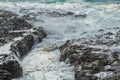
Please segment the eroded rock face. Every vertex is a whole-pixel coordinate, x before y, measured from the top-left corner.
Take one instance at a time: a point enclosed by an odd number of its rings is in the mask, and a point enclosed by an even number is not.
[[[75,80],[119,80],[120,72],[120,64],[119,66],[120,62],[119,55],[120,57],[120,52],[113,49],[115,47],[119,47],[119,39],[120,41],[119,35],[120,37],[119,31],[115,34],[111,32],[107,32],[105,33],[103,29],[102,31],[104,32],[101,34],[97,34],[94,36],[86,38],[82,38],[75,40],[68,40],[65,44],[60,47],[61,54],[60,61],[65,61],[66,63],[70,63],[70,64],[75,66]],[[102,76],[105,75],[102,73],[106,73],[106,76]],[[97,31],[99,32],[100,31],[101,33],[101,30]],[[101,75],[97,75],[100,74],[101,72]],[[115,75],[112,75],[113,74]]]
[[[0,56],[0,60],[1,64],[0,62],[1,77],[4,78],[2,76],[5,76],[5,79],[2,79],[5,80],[6,79],[7,80],[11,80],[11,78],[16,78],[21,77],[23,72],[22,73],[22,68],[18,62],[15,58],[14,56],[9,55],[5,54],[1,54]],[[3,73],[2,74],[2,72],[3,72]]]

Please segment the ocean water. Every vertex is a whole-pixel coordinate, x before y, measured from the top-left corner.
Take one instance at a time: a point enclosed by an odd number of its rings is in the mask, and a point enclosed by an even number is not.
[[[67,64],[63,62],[59,62],[60,54],[61,54],[58,48],[60,45],[64,44],[65,41],[69,39],[76,39],[82,37],[86,37],[91,36],[97,33],[97,30],[101,29],[105,29],[107,31],[111,31],[113,32],[117,31],[113,28],[119,28],[120,26],[120,6],[119,2],[120,0],[8,0],[4,1],[0,0],[0,9],[9,10],[7,11],[12,11],[20,15],[19,17],[21,17],[29,15],[30,16],[25,19],[35,27],[39,27],[42,26],[48,35],[43,41],[43,42],[34,46],[33,48],[24,59],[20,62],[23,68],[24,72],[23,76],[22,77],[18,79],[13,79],[16,80],[74,80],[74,67]],[[71,12],[75,14],[73,15],[60,16],[59,14],[66,14],[67,12]],[[81,14],[85,14],[88,16],[85,18],[77,17],[74,15],[78,15]]]
[[[49,3],[62,2],[79,2],[83,1],[90,2],[117,2],[115,1],[120,2],[120,0],[1,0],[1,1],[14,2],[36,2]]]

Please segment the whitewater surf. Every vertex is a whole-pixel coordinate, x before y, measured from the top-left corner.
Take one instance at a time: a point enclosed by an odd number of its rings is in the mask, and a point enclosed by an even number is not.
[[[23,68],[23,77],[19,78],[13,80],[75,80],[74,77],[74,66],[70,66],[70,64],[66,64],[65,62],[61,62],[59,61],[60,57],[60,54],[59,47],[63,44],[68,40],[73,39],[77,39],[83,37],[87,37],[88,34],[92,36],[93,35],[97,33],[97,30],[101,29],[101,28],[106,30],[107,32],[109,28],[110,32],[114,32],[115,31],[111,29],[115,27],[120,27],[120,7],[119,0],[109,0],[111,1],[105,0],[78,0],[5,0],[1,1],[0,2],[0,9],[1,9],[14,12],[20,15],[18,17],[22,17],[35,27],[43,27],[48,36],[40,43],[34,46],[33,47],[32,49],[24,59],[20,62]]]

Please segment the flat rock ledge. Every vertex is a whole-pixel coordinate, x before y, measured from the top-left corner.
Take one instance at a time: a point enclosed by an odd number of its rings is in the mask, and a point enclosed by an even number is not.
[[[8,11],[0,10],[0,38],[1,36],[0,40],[0,44],[2,44],[1,46],[17,37],[20,37],[20,39],[13,41],[13,42],[10,47],[10,53],[6,54],[0,54],[0,80],[12,80],[14,78],[18,78],[22,76],[23,72],[23,71],[22,67],[19,62],[19,59],[24,57],[31,49],[36,43],[38,43],[42,42],[43,38],[45,38],[47,35],[44,31],[42,27],[37,28],[33,28],[31,27],[33,26],[28,23],[23,19],[18,18],[17,15],[18,14],[13,13]]]
[[[116,30],[118,31],[116,33],[110,32],[106,32],[102,29],[98,31],[97,34],[95,34],[92,36],[89,35],[87,38],[82,38],[71,40],[66,41],[66,43],[60,47],[61,57],[60,56],[60,61],[65,61],[63,62],[70,63],[72,65],[74,65],[75,76],[75,80],[120,80],[120,44],[120,30]]]

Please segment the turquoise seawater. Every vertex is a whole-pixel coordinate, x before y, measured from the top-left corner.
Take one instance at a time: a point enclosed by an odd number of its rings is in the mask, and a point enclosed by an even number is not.
[[[37,2],[46,3],[50,3],[63,2],[79,2],[83,1],[88,2],[120,2],[120,0],[0,0],[1,1],[14,2]]]
[[[35,2],[48,3],[52,3],[61,2],[65,2],[67,0],[0,0],[0,1],[11,2]]]

